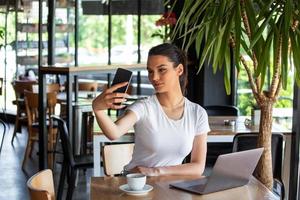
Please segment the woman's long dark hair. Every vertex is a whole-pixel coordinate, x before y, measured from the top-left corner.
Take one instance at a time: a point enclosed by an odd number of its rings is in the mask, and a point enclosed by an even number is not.
[[[172,44],[166,43],[164,43],[153,47],[149,50],[148,57],[158,55],[164,56],[168,58],[171,63],[172,61],[174,69],[175,68],[180,64],[184,65],[183,66],[183,73],[179,78],[182,93],[184,96],[186,92],[186,88],[188,80],[186,79],[188,79],[187,74],[188,76],[187,67],[187,56],[185,52],[176,46]]]

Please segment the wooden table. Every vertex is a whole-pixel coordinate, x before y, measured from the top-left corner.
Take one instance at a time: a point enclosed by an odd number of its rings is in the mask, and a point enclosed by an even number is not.
[[[169,187],[169,183],[172,182],[184,180],[190,180],[198,177],[186,176],[162,176],[160,177],[147,177],[147,184],[153,185],[154,189],[147,194],[142,196],[130,196],[119,190],[119,186],[126,183],[126,178],[122,177],[92,177],[91,181],[90,200],[99,200],[103,199],[116,200],[114,199],[123,200],[135,199],[144,200],[201,200],[267,200],[280,199],[276,196],[261,183],[253,177],[251,177],[250,182],[244,186],[226,190],[204,195],[201,195],[190,193],[172,188]]]

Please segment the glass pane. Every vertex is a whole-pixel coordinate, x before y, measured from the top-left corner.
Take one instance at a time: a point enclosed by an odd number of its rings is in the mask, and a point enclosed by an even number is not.
[[[293,70],[288,73],[290,73],[286,90],[281,89],[278,100],[274,105],[273,112],[273,120],[282,126],[286,127],[286,128],[290,129],[292,128],[293,96],[293,81],[294,83],[293,74]],[[237,97],[237,106],[240,111],[240,115],[247,116],[251,116],[252,109],[258,109],[250,87],[247,75],[245,70],[241,67],[238,78]],[[270,86],[270,81],[266,80],[265,87],[266,89],[269,84]]]
[[[13,113],[13,115],[16,111],[16,106],[13,105],[12,102],[15,98],[14,90],[13,89],[11,84],[14,79],[15,79],[16,65],[16,56],[15,51],[11,44],[15,39],[15,22],[14,13],[9,13],[7,21],[7,37],[6,56],[6,60],[7,64],[5,66],[5,51],[4,47],[0,48],[0,77],[3,78],[3,84],[2,95],[0,95],[0,107],[1,111],[0,112]],[[5,24],[5,16],[4,14],[0,14],[0,26],[4,28]],[[0,39],[0,44],[4,44],[5,41]]]
[[[146,62],[147,58],[147,55],[150,48],[163,42],[162,38],[153,35],[161,28],[155,25],[155,23],[160,17],[160,15],[143,15],[141,18],[141,60],[142,62]]]
[[[112,40],[111,57],[111,63],[117,64],[115,63],[130,64],[137,63],[138,59],[137,52],[137,16],[135,15],[113,15],[112,18],[112,35],[111,42]]]
[[[108,15],[83,15],[80,17],[79,32],[79,50],[78,48],[79,55],[78,60],[79,58],[79,65],[92,65],[107,64],[108,62]]]

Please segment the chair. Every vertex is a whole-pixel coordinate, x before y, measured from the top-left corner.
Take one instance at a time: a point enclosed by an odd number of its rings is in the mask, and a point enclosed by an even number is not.
[[[29,191],[30,197],[31,200],[55,200],[55,195],[53,179],[53,174],[51,170],[47,169],[34,174],[27,182],[27,187]]]
[[[96,82],[79,82],[78,85],[78,90],[81,91],[97,91],[98,87],[98,83]]]
[[[47,87],[47,92],[51,93],[54,92],[59,93],[60,91],[60,85],[57,83],[50,83],[52,84],[48,84]]]
[[[52,84],[47,84],[46,87],[46,92],[49,93],[55,92],[58,93],[60,92],[60,85],[57,83],[50,83]],[[39,93],[39,85],[33,85],[32,90],[34,93]]]
[[[25,91],[24,95],[26,111],[26,113],[28,117],[28,122],[27,126],[28,130],[28,137],[27,144],[22,164],[22,168],[24,171],[24,168],[27,158],[31,156],[33,148],[34,142],[38,141],[39,127],[38,117],[38,113],[39,101],[38,102],[39,95],[38,93],[34,93],[26,91]],[[55,113],[55,108],[57,101],[56,97],[56,93],[47,93],[47,112],[48,118],[47,122],[48,134],[49,138],[48,139],[48,151],[53,152],[54,146],[56,139],[56,130],[57,126],[56,126],[50,122],[49,117]],[[48,158],[48,162],[49,162],[51,167],[52,167],[54,158],[54,155],[50,154]]]
[[[32,86],[36,84],[36,82],[34,81],[16,81],[13,83],[13,87],[15,92],[16,100],[13,101],[13,104],[17,106],[17,110],[16,115],[14,130],[11,141],[11,143],[12,145],[17,132],[21,132],[21,122],[26,123],[27,123],[27,119],[25,107],[24,98],[24,91],[32,91]]]
[[[282,174],[283,150],[283,135],[278,133],[273,133],[272,136],[272,144],[271,148],[272,154],[272,163],[273,171],[274,183],[273,190],[276,191],[277,187],[278,186],[275,184],[279,184],[280,188],[280,193],[281,199],[284,199],[285,193],[284,186],[281,176],[282,178]],[[241,151],[256,148],[258,136],[258,133],[239,133],[234,136],[233,143],[233,152]]]
[[[212,105],[208,106],[204,106],[204,108],[207,112],[208,116],[238,116],[239,114],[239,109],[237,107],[229,105]]]
[[[72,150],[67,127],[65,121],[60,118],[56,116],[52,116],[52,118],[58,125],[59,133],[62,145],[63,153],[64,157],[63,161],[62,170],[60,177],[57,195],[57,200],[61,200],[64,186],[65,178],[67,174],[69,175],[68,182],[67,200],[71,200],[75,186],[76,176],[76,172],[78,169],[82,169],[93,168],[93,156],[89,155],[73,155],[73,151]]]
[[[111,176],[119,174],[123,171],[123,167],[127,164],[129,163],[132,158],[132,155],[134,147],[134,143],[129,143],[131,144],[118,144],[104,145],[102,150],[103,154],[103,160],[104,172],[107,176]]]
[[[2,124],[3,128],[3,133],[0,147],[0,153],[1,153],[3,145],[4,139],[6,132],[6,124],[4,123],[5,122],[0,119],[0,124]]]

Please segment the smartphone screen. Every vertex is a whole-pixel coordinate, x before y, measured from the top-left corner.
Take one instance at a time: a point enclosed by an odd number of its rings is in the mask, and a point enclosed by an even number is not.
[[[118,68],[114,77],[112,84],[112,86],[116,84],[124,82],[128,82],[128,84],[126,86],[119,88],[113,92],[118,93],[126,93],[127,90],[131,80],[132,76],[132,72],[128,70],[122,68]]]

